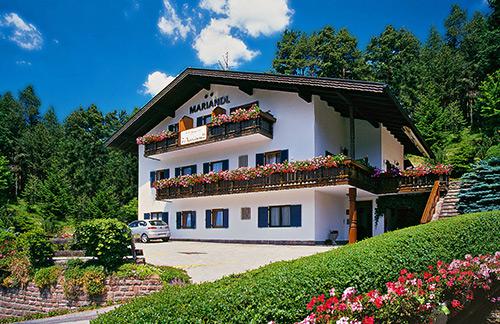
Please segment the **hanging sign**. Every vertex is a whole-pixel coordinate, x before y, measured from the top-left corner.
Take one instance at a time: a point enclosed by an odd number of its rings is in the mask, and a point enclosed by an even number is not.
[[[199,127],[193,128],[180,132],[180,145],[184,145],[193,143],[203,141],[207,139],[207,127],[208,126],[204,125]]]

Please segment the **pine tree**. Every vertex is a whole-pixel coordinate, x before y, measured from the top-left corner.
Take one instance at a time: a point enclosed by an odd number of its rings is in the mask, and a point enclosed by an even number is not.
[[[481,161],[475,165],[473,171],[465,174],[462,178],[463,182],[462,188],[459,194],[459,202],[457,205],[458,210],[464,213],[477,212],[481,211],[496,210],[500,210],[500,157],[495,157],[490,159]]]

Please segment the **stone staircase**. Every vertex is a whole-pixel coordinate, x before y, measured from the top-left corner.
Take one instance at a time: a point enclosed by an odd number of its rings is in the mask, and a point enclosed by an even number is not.
[[[433,219],[437,219],[451,217],[458,215],[459,211],[457,210],[456,205],[459,199],[458,196],[460,189],[461,184],[460,181],[450,181],[446,195],[439,200],[436,206],[436,211]]]

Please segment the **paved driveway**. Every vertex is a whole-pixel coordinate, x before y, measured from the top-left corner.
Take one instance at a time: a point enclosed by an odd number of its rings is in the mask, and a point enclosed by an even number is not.
[[[177,267],[185,269],[191,277],[193,282],[213,281],[227,275],[244,272],[274,262],[282,260],[289,260],[318,253],[332,249],[334,247],[320,246],[300,246],[278,245],[248,244],[210,243],[200,242],[172,241],[170,242],[155,242],[144,244],[136,244],[136,247],[143,249],[146,258],[146,262],[157,265],[165,265]]]

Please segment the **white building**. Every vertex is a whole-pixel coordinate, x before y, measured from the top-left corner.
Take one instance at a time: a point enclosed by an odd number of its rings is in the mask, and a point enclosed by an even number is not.
[[[428,155],[432,154],[385,84],[360,81],[197,69],[188,68],[149,102],[135,115],[108,141],[108,145],[129,150],[138,150],[139,158],[138,182],[139,218],[162,218],[170,224],[172,239],[237,242],[313,244],[327,240],[331,231],[338,231],[338,241],[349,240],[350,218],[357,217],[357,233],[358,239],[384,232],[384,219],[375,220],[376,200],[379,194],[386,194],[362,166],[352,163],[336,180],[330,181],[324,175],[298,180],[290,176],[263,180],[258,184],[227,183],[218,185],[157,190],[151,185],[157,180],[186,174],[235,169],[277,162],[307,160],[317,156],[343,153],[354,159],[368,159],[369,165],[385,170],[388,163],[403,167],[405,153]],[[216,129],[209,123],[215,107],[222,107],[227,115],[237,107],[247,108],[256,102],[263,112],[258,122],[243,125],[239,123],[226,124]],[[171,140],[145,145],[136,145],[136,138],[148,134],[156,134],[169,129],[180,134]],[[225,112],[218,108],[215,113]],[[400,192],[397,187],[392,193]]]

